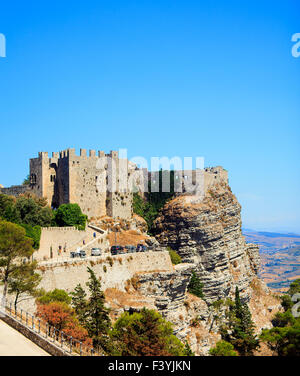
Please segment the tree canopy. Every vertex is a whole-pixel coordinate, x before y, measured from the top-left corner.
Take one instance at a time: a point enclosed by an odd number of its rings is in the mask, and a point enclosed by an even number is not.
[[[58,209],[54,211],[54,217],[52,223],[52,224],[60,227],[67,226],[74,226],[81,230],[84,230],[86,225],[87,217],[87,216],[83,214],[78,204],[62,204],[64,205],[60,205]]]
[[[171,323],[166,321],[158,312],[144,308],[139,312],[135,312],[131,314],[127,312],[123,313],[114,325],[111,336],[113,340],[117,341],[117,346],[119,353],[118,355],[125,356],[180,356],[187,355],[185,351],[186,351],[191,355],[189,346],[185,346],[180,342],[178,338],[174,336]]]
[[[277,312],[273,319],[272,323],[274,327],[268,330],[263,330],[260,337],[261,341],[265,342],[269,348],[273,351],[275,355],[282,356],[300,356],[300,317],[295,315],[294,309],[297,303],[291,299],[295,294],[300,293],[300,278],[292,282],[287,293],[281,297],[284,312]]]
[[[18,225],[5,221],[0,221],[0,273],[1,279],[4,284],[3,297],[3,304],[6,298],[9,277],[20,267],[20,259],[23,257],[29,258],[35,250],[31,247],[33,242],[30,238],[26,237],[25,229]]]

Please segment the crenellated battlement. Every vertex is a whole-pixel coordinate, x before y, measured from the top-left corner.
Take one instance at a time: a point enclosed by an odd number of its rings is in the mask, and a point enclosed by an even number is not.
[[[118,151],[110,151],[109,153],[105,153],[102,149],[97,151],[93,149],[88,150],[84,148],[80,148],[79,154],[76,154],[76,152],[75,148],[70,148],[57,152],[51,152],[52,158],[59,159],[75,157],[78,158],[80,157],[85,158],[98,158],[109,157],[114,159],[118,159],[119,158]],[[48,152],[39,152],[38,154],[38,158],[31,158],[34,159],[41,159],[45,160],[49,159],[49,157]]]
[[[72,203],[77,203],[88,217],[100,217],[105,215],[127,219],[132,217],[132,188],[134,187],[142,192],[148,192],[148,181],[154,182],[153,187],[158,187],[159,179],[159,172],[150,172],[146,169],[139,169],[136,164],[124,158],[119,158],[119,152],[111,150],[108,154],[101,150],[81,148],[78,155],[73,147],[56,152],[52,152],[50,158],[48,152],[39,152],[37,157],[30,159],[30,184],[26,186],[20,186],[0,189],[3,193],[7,192],[16,195],[29,191],[40,197],[46,198],[52,207],[56,208],[63,204]],[[227,171],[218,166],[199,170],[176,170],[176,187],[180,188],[175,192],[206,192],[210,186],[221,182],[228,183]]]

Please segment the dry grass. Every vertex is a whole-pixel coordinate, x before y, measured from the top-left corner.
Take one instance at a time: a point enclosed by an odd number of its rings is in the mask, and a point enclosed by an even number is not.
[[[127,231],[117,232],[115,237],[115,232],[110,232],[107,236],[107,238],[110,244],[110,246],[115,245],[115,239],[117,244],[117,245],[126,246],[126,245],[130,245],[137,246],[138,243],[145,243],[145,239],[147,239],[147,235],[143,234],[139,234],[137,231],[133,230],[129,230]]]

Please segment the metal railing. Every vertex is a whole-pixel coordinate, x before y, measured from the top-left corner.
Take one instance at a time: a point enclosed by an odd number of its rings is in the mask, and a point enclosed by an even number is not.
[[[53,326],[49,325],[47,322],[36,316],[31,314],[26,311],[22,309],[19,310],[14,308],[14,305],[10,302],[5,305],[5,314],[19,322],[24,326],[38,334],[52,344],[59,348],[64,352],[69,355],[78,356],[103,356],[103,354],[97,351],[92,347],[68,335],[61,330],[59,330]]]

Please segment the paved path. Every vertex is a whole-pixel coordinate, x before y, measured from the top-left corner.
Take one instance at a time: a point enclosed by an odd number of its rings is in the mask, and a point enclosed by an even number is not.
[[[0,356],[51,356],[38,346],[32,342],[20,333],[11,327],[1,320],[0,321]]]

